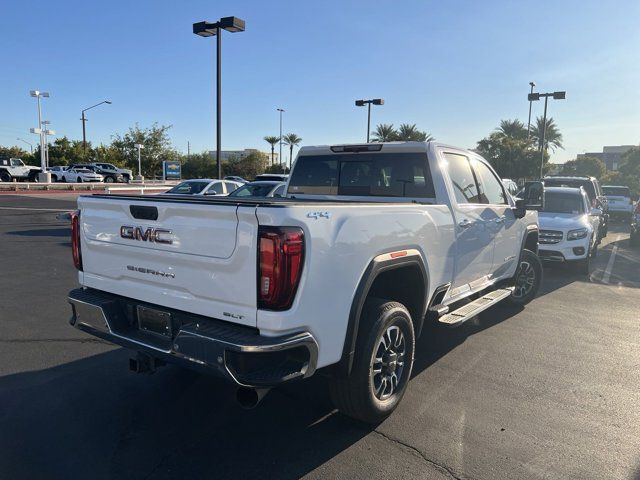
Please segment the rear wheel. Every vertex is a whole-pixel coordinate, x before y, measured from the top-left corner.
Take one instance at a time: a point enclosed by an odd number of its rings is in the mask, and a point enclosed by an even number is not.
[[[78,176],[76,180],[77,183],[81,183],[83,182],[82,178]]]
[[[104,182],[107,183],[112,183],[116,180],[113,179],[115,178],[111,176],[107,176],[106,178],[105,176]]]
[[[67,182],[67,180],[65,176],[62,177],[62,182],[65,183]]]
[[[353,367],[350,375],[346,378],[335,377],[330,380],[330,395],[336,407],[344,414],[361,421],[369,423],[377,423],[383,420],[393,412],[404,395],[410,377],[414,359],[415,347],[415,336],[411,317],[405,306],[400,303],[378,299],[369,299],[365,305],[361,320],[361,327],[358,337]]]
[[[0,171],[0,181],[5,182],[11,182],[12,180],[12,176],[6,171]]]
[[[535,253],[526,249],[522,251],[519,265],[516,271],[514,282],[514,289],[508,300],[511,304],[521,306],[527,304],[535,298],[542,282],[543,272],[541,261]]]

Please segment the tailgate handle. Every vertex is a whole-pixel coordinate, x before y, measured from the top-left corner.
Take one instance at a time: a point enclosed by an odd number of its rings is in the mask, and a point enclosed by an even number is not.
[[[158,212],[157,207],[153,206],[130,205],[130,211],[132,216],[137,219],[144,220],[152,220],[154,221],[158,219]]]

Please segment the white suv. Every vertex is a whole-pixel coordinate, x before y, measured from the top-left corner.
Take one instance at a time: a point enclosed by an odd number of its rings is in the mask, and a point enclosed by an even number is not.
[[[539,213],[539,255],[542,260],[554,262],[574,262],[582,272],[588,274],[590,269],[590,259],[597,254],[599,219],[601,212],[598,208],[591,208],[588,196],[583,188],[555,187],[546,187],[544,207]]]
[[[631,217],[634,211],[634,206],[629,187],[625,186],[611,186],[607,185],[602,187],[603,193],[607,198],[609,206],[609,211],[611,216],[618,216],[628,221],[631,220]]]

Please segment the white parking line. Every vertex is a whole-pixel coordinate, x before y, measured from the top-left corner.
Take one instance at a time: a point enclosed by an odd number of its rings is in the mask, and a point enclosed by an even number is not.
[[[617,242],[619,242],[621,238],[620,233],[615,240],[616,245],[613,246],[612,251],[607,264],[603,277],[602,283],[609,284],[610,277],[613,266],[617,252],[618,248]]]
[[[41,208],[19,207],[4,207],[0,206],[0,210],[15,210],[36,211],[45,211],[60,212],[64,212],[74,210],[72,209],[61,209]]]

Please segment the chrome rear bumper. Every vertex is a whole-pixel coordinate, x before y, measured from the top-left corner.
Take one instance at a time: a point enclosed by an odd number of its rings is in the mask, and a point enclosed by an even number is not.
[[[144,304],[134,300],[91,289],[76,289],[69,293],[68,300],[72,308],[71,325],[92,335],[133,350],[143,352],[162,360],[226,378],[238,385],[249,387],[270,387],[298,378],[306,378],[314,373],[317,365],[318,347],[316,341],[308,331],[277,337],[262,337],[256,329],[153,305]],[[136,305],[160,309],[171,314],[175,321],[171,338],[143,331],[137,328]]]

